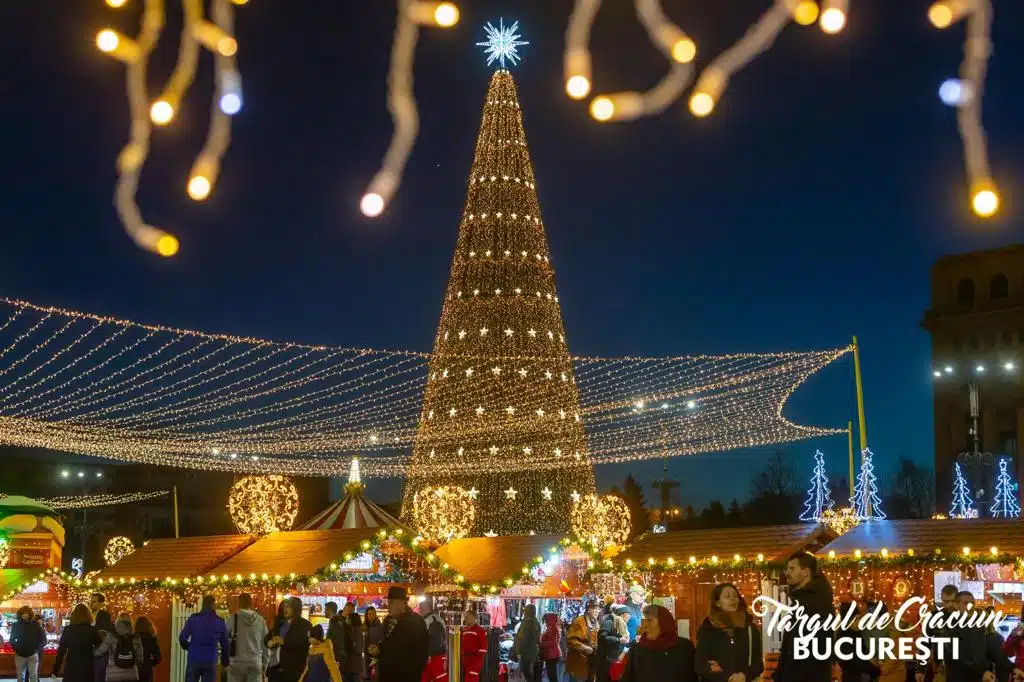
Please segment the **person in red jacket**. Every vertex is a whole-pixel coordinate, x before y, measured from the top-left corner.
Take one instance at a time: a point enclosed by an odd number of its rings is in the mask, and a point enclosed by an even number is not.
[[[1003,644],[1003,653],[1014,660],[1014,666],[1015,670],[1014,677],[1016,679],[1022,675],[1015,671],[1024,671],[1024,608],[1022,608],[1022,613],[1021,624],[1016,627],[1007,638]]]
[[[561,635],[558,614],[550,612],[543,615],[545,629],[540,638],[540,655],[544,665],[549,682],[558,682],[558,668],[562,653],[560,647]]]
[[[467,611],[464,615],[461,633],[461,659],[465,682],[479,682],[482,668],[484,664],[487,652],[487,633],[477,622],[477,614],[473,611]]]

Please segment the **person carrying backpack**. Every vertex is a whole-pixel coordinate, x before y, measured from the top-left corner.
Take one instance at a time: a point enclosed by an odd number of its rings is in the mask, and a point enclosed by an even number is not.
[[[113,632],[107,632],[103,641],[95,652],[98,657],[107,656],[107,664],[105,674],[105,682],[137,682],[139,678],[139,666],[142,662],[144,657],[144,650],[142,642],[139,636],[133,633],[132,622],[129,613],[120,613],[114,623]]]

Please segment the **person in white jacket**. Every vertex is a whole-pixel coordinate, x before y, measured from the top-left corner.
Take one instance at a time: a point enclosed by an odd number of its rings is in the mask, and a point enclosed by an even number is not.
[[[238,598],[239,609],[227,620],[228,635],[230,643],[230,665],[228,669],[228,682],[261,682],[267,671],[270,659],[270,652],[264,641],[268,632],[268,627],[263,617],[252,609],[252,597],[248,594],[241,594]]]

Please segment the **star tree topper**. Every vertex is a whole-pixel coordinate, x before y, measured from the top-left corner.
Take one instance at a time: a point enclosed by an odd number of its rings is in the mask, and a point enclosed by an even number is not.
[[[503,19],[499,19],[499,27],[495,28],[489,21],[485,27],[487,41],[475,43],[476,45],[486,47],[485,52],[488,66],[497,60],[501,68],[505,67],[506,59],[513,65],[517,64],[520,59],[517,47],[530,44],[526,41],[520,41],[521,36],[518,32],[518,21],[514,22],[510,27],[506,28],[503,23]]]

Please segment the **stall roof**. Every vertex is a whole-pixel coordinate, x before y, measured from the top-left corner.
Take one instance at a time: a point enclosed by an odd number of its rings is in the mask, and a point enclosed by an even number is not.
[[[280,532],[267,535],[244,549],[216,568],[216,572],[229,575],[258,573],[309,575],[338,560],[347,552],[360,553],[360,543],[371,535],[366,529],[343,529],[339,530],[307,530]]]
[[[438,548],[434,553],[442,560],[463,575],[469,583],[494,584],[500,583],[507,577],[520,577],[523,565],[531,565],[535,557],[542,555],[547,556],[552,548],[560,548],[561,535],[519,535],[517,536],[477,537],[456,539]]]
[[[23,569],[0,569],[0,596],[4,595],[10,592],[36,580],[42,571],[39,569]]]
[[[822,554],[833,550],[839,557],[851,555],[858,549],[867,554],[877,554],[884,548],[893,553],[902,553],[909,549],[921,554],[931,553],[940,548],[944,554],[958,554],[966,546],[973,552],[988,552],[991,547],[996,547],[1000,553],[1024,555],[1024,522],[1020,519],[910,519],[898,520],[871,521],[860,525],[822,548]]]
[[[255,535],[226,535],[160,539],[152,540],[115,564],[101,571],[98,578],[136,578],[142,580],[157,580],[167,577],[177,578],[194,577],[208,573],[224,561],[255,541]]]
[[[736,553],[748,561],[762,554],[765,560],[780,560],[797,551],[813,547],[828,541],[831,537],[826,528],[813,524],[802,524],[716,529],[686,530],[644,535],[614,558],[617,563],[630,559],[638,563],[652,557],[659,562],[671,557],[678,561],[686,561],[691,555],[702,561],[717,555],[721,560],[731,559]]]

